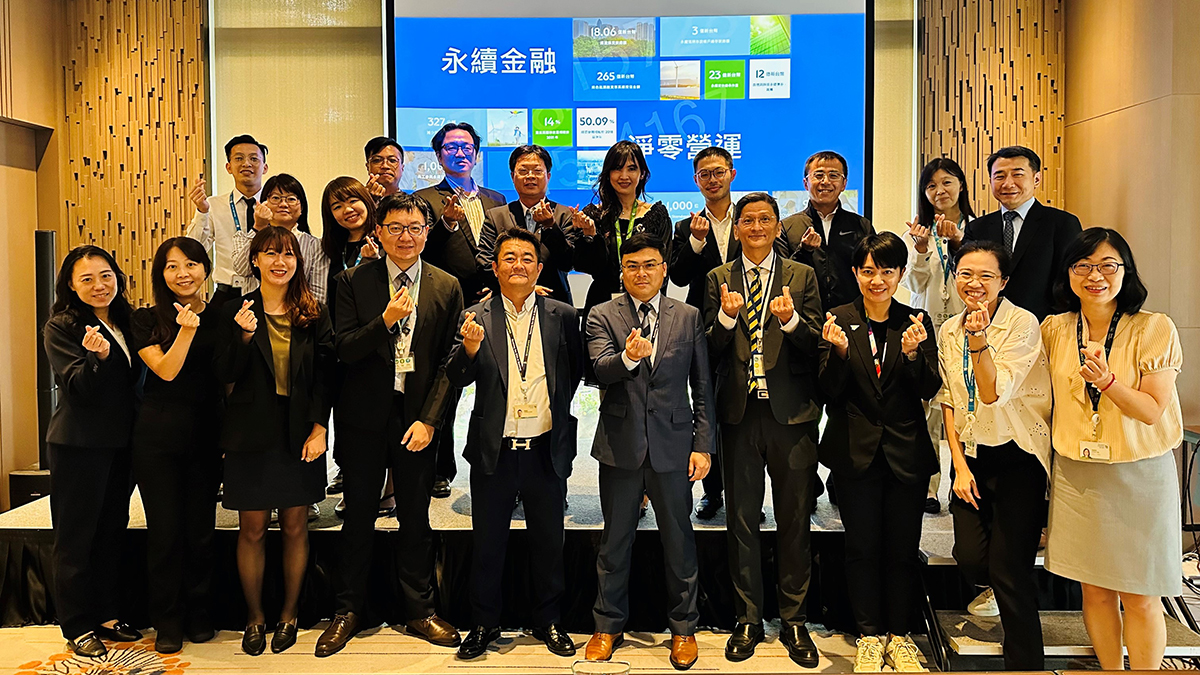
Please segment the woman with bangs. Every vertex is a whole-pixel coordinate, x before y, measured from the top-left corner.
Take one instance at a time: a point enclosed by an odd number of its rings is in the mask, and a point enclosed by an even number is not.
[[[379,257],[379,247],[370,234],[375,226],[375,202],[367,188],[354,177],[342,176],[331,180],[325,188],[321,203],[323,230],[321,242],[323,252],[329,261],[327,304],[332,308],[336,294],[334,279],[341,271],[354,267],[363,262]]]
[[[308,287],[318,302],[326,303],[329,276],[330,259],[326,254],[321,240],[312,235],[308,221],[308,206],[305,190],[296,178],[288,174],[277,174],[266,181],[261,191],[262,199],[254,208],[254,229],[234,238],[233,257],[235,271],[244,278],[243,288],[248,292],[257,288],[260,281],[252,269],[249,251],[252,241],[260,230],[273,226],[290,230],[298,242],[297,255],[304,261],[304,274]]]
[[[230,386],[220,446],[225,455],[225,507],[239,512],[238,566],[247,608],[247,625],[241,646],[248,655],[257,656],[265,649],[265,619],[262,600],[266,534],[272,509],[278,509],[283,542],[284,594],[279,620],[271,644],[272,652],[280,653],[295,643],[299,596],[308,561],[307,506],[324,498],[326,475],[324,461],[317,461],[327,450],[326,430],[331,408],[330,395],[334,365],[332,330],[328,312],[309,289],[298,239],[288,228],[270,226],[257,232],[248,252],[251,269],[260,282],[259,289],[222,308],[215,364],[218,378]]]

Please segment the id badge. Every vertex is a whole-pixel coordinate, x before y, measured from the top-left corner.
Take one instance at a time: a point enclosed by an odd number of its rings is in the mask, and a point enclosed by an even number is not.
[[[964,449],[964,455],[973,459],[977,458],[977,442],[972,438],[968,439],[960,439]]]
[[[1079,459],[1084,460],[1094,460],[1107,461],[1111,459],[1111,452],[1108,444],[1095,441],[1080,441],[1079,446]]]
[[[537,409],[536,405],[530,404],[517,404],[513,406],[513,417],[518,420],[527,419],[533,419],[537,417]]]
[[[763,357],[762,355],[752,355],[752,363],[753,375],[760,378],[765,377],[765,369]]]
[[[415,362],[414,358],[411,354],[406,356],[397,356],[395,360],[396,372],[401,373],[410,373],[415,371]]]

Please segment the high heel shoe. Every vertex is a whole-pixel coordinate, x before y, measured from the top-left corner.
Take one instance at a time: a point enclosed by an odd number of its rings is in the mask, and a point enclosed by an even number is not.
[[[265,624],[255,624],[246,626],[242,641],[242,649],[248,655],[253,656],[257,656],[262,654],[266,646],[265,632],[266,632]]]

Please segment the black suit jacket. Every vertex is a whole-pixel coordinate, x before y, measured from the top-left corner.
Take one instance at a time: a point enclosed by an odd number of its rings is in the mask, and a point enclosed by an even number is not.
[[[535,233],[540,242],[539,260],[544,267],[536,283],[552,290],[551,297],[569,305],[573,304],[567,276],[573,268],[574,245],[579,233],[572,225],[572,212],[566,206],[549,201],[554,213],[552,226],[538,226]],[[481,270],[494,294],[499,293],[499,287],[492,270],[495,242],[500,233],[515,227],[526,228],[523,204],[518,200],[491,209],[486,212],[476,259]]]
[[[466,303],[475,303],[486,286],[486,278],[482,273],[477,262],[478,247],[474,241],[469,224],[464,219],[453,232],[441,221],[446,201],[455,193],[449,183],[444,179],[438,185],[417,190],[414,195],[422,197],[431,205],[434,215],[434,221],[431,225],[422,258],[455,277],[460,283]],[[506,203],[505,197],[498,192],[478,185],[478,193],[484,213],[493,208]]]
[[[243,307],[241,302],[228,302],[220,311],[215,363],[216,374],[220,382],[233,385],[227,397],[220,447],[224,452],[256,452],[284,446],[298,458],[314,424],[329,425],[334,367],[333,336],[328,311],[321,304],[319,318],[307,327],[292,326],[289,351],[290,391],[287,427],[289,436],[282,444],[277,436],[284,421],[276,419],[274,362],[264,314],[261,290],[256,290],[242,299],[253,301],[252,309],[257,319],[257,329],[249,343],[242,343],[242,329],[234,322],[234,315]]]
[[[1051,207],[1045,206],[1035,200],[1027,213],[1014,246],[1011,276],[1002,294],[1016,305],[1034,314],[1041,321],[1054,311],[1053,285],[1055,277],[1063,273],[1063,255],[1066,248],[1082,231],[1079,219],[1073,214]],[[985,240],[1003,243],[1003,219],[1000,211],[995,211],[969,222],[964,231],[963,241]]]
[[[671,249],[669,278],[675,285],[688,288],[686,303],[703,311],[707,288],[707,275],[713,269],[738,258],[741,254],[741,242],[734,237],[732,222],[728,234],[729,240],[726,259],[722,259],[715,234],[710,226],[703,248],[698,255],[691,247],[691,217],[676,222]]]
[[[141,387],[142,363],[136,352],[129,326],[121,327],[131,353],[128,359],[111,332],[88,310],[79,315],[67,310],[52,316],[44,326],[44,347],[58,387],[58,401],[47,428],[46,442],[77,447],[104,448],[128,448],[130,444]],[[85,349],[82,344],[86,327],[97,326],[110,345],[109,357],[102,361],[96,354]]]
[[[495,295],[486,302],[473,305],[466,311],[476,313],[475,321],[484,327],[485,335],[479,351],[473,359],[467,356],[460,332],[465,314],[460,318],[446,369],[451,385],[462,388],[473,382],[476,386],[475,406],[471,414],[464,456],[467,461],[488,475],[494,474],[502,450],[501,446],[508,398],[508,363],[509,345],[505,324],[505,311],[501,295]],[[570,475],[572,462],[577,452],[577,420],[570,413],[571,402],[582,375],[582,350],[578,317],[574,308],[552,299],[538,296],[536,300],[552,419],[550,450],[555,473],[565,479]]]
[[[582,211],[596,223],[597,234],[593,237],[580,236],[575,247],[575,269],[591,275],[592,279],[585,303],[585,315],[594,306],[612,299],[614,294],[624,292],[616,234],[617,219],[615,213],[603,219],[598,206],[589,203]],[[672,224],[666,207],[660,202],[654,202],[644,216],[637,219],[630,234],[643,231],[657,238],[668,253],[666,260],[670,260],[669,250],[672,234]]]
[[[861,294],[853,273],[851,263],[852,253],[860,241],[875,231],[869,220],[839,206],[832,219],[830,232],[825,232],[821,218],[811,204],[805,211],[789,216],[782,221],[777,250],[782,250],[786,256],[812,267],[817,275],[823,311],[850,302]],[[813,251],[806,251],[800,242],[808,227],[813,227],[822,237],[821,246]]]
[[[939,469],[938,455],[929,435],[922,401],[932,399],[941,388],[936,337],[929,315],[925,315],[922,321],[928,336],[919,346],[914,360],[910,361],[901,353],[901,337],[919,311],[893,300],[889,313],[881,376],[877,377],[868,336],[868,326],[863,300],[859,299],[831,310],[838,324],[850,339],[846,359],[838,358],[829,343],[822,341],[819,379],[826,401],[827,423],[818,448],[820,460],[833,471],[856,477],[866,471],[879,451],[883,452],[894,474],[905,483],[924,482]]]
[[[763,302],[781,295],[783,286],[788,286],[796,312],[800,314],[799,325],[790,333],[784,333],[778,319],[767,308],[763,330],[764,364],[771,408],[775,418],[781,424],[792,425],[819,420],[821,409],[816,378],[822,320],[819,295],[815,273],[807,266],[776,255],[770,290]],[[716,314],[721,311],[720,286],[728,283],[728,289],[747,296],[742,258],[710,271],[708,276],[705,320],[708,330],[710,359],[716,364],[715,405],[719,423],[738,424],[742,419],[746,408],[751,357],[748,304],[743,305],[733,330],[724,329]]]
[[[334,418],[337,428],[336,459],[343,466],[365,452],[382,452],[383,433],[387,425],[394,393],[394,345],[399,336],[388,330],[382,315],[390,299],[387,259],[383,258],[361,264],[339,274],[335,347],[337,356],[346,371],[341,395],[334,409]],[[423,260],[412,343],[414,371],[405,375],[404,411],[407,422],[420,421],[440,430],[447,403],[451,397],[451,387],[445,373],[445,363],[463,307],[462,292],[456,280],[445,272]]]

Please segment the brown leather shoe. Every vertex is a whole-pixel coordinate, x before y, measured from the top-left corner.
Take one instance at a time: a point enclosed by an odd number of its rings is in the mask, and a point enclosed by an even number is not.
[[[452,647],[458,647],[461,642],[460,633],[450,624],[434,614],[423,619],[407,622],[406,627],[407,633],[420,637],[437,646]]]
[[[678,670],[687,670],[695,664],[698,658],[698,646],[694,636],[673,635],[670,658],[671,665]]]
[[[348,642],[359,630],[359,620],[357,615],[351,611],[345,614],[337,614],[331,623],[317,640],[314,653],[318,657],[328,657],[343,649]]]
[[[597,632],[589,639],[585,649],[585,659],[595,661],[607,661],[611,659],[614,650],[622,644],[624,639],[623,633],[615,634],[609,634]]]

